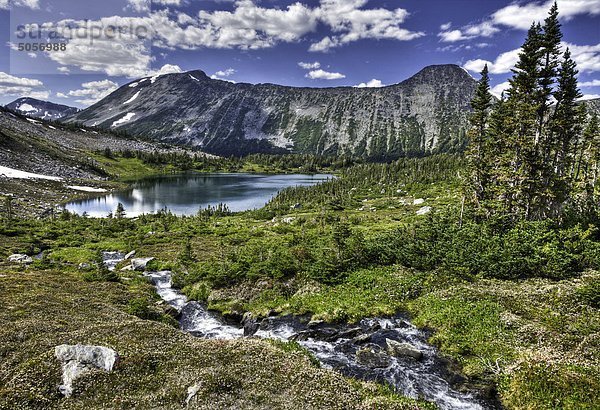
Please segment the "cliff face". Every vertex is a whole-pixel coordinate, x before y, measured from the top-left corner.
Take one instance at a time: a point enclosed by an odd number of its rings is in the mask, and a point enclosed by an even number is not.
[[[134,135],[143,135],[161,141],[197,147],[209,152],[226,155],[254,152],[289,152],[327,154],[350,154],[373,157],[390,157],[452,151],[464,147],[470,102],[477,82],[460,67],[454,65],[429,66],[402,83],[382,88],[298,88],[266,84],[237,84],[211,79],[201,71],[145,78],[125,85],[96,104],[70,117],[68,121],[126,131]]]

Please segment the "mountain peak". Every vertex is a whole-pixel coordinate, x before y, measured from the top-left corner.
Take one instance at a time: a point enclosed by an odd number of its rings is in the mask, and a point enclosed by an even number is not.
[[[24,115],[35,118],[39,118],[49,120],[57,120],[76,113],[80,110],[77,108],[29,97],[21,97],[6,105],[6,108]]]

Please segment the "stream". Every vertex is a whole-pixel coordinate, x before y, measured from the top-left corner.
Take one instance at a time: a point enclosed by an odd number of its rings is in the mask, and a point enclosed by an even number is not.
[[[271,317],[257,321],[247,318],[239,324],[232,324],[216,313],[208,311],[203,305],[195,301],[188,301],[186,297],[171,286],[171,271],[143,273],[155,286],[158,294],[163,300],[178,311],[181,330],[197,337],[216,339],[232,339],[246,337],[270,338],[285,341],[295,341],[312,353],[324,368],[335,370],[348,377],[391,384],[399,393],[412,398],[422,398],[435,403],[442,409],[470,409],[477,410],[492,409],[496,406],[471,394],[455,391],[450,384],[461,380],[460,376],[448,370],[447,362],[442,359],[435,348],[428,344],[426,335],[403,317],[365,319],[354,325],[329,324],[293,316]],[[116,252],[105,252],[104,264],[113,271],[116,264],[124,260],[124,255]]]

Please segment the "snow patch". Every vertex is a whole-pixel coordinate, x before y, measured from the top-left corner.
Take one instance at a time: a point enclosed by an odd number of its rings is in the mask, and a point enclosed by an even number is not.
[[[129,85],[130,88],[134,88],[136,87],[143,82],[147,80],[148,80],[148,78],[144,78],[136,82]]]
[[[54,130],[56,130],[56,128],[50,125],[48,125],[48,127]]]
[[[112,123],[111,127],[115,127],[128,122],[137,114],[134,113],[127,113],[125,116],[118,120]]]
[[[200,80],[195,77],[191,75],[189,75],[191,79],[195,80],[196,81],[200,82]]]
[[[122,104],[128,104],[136,100],[139,95],[141,91],[139,91],[135,94],[129,99]]]
[[[40,122],[29,118],[26,118],[26,120],[32,123],[36,124],[40,124]]]
[[[17,109],[20,111],[27,112],[36,112],[39,110],[27,103],[22,103],[24,104],[20,104]]]
[[[43,179],[59,181],[63,178],[53,176],[49,176],[22,171],[2,166],[0,166],[0,176],[11,178],[20,179]]]
[[[67,186],[67,188],[68,188],[79,191],[90,192],[107,192],[107,190],[106,189],[98,188],[83,186]]]

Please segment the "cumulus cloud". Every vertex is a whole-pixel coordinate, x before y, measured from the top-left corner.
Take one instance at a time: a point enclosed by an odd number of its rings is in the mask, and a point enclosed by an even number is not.
[[[599,99],[600,98],[600,94],[587,94],[577,100],[582,101],[595,99]]]
[[[499,98],[501,98],[502,92],[506,91],[510,86],[509,82],[507,81],[502,83],[501,83],[491,88],[490,92],[495,96]]]
[[[321,65],[320,62],[316,61],[312,63],[300,62],[297,64],[302,68],[307,70],[318,69],[322,66]]]
[[[580,72],[596,72],[600,71],[600,43],[595,45],[577,45],[564,42],[562,44],[563,50],[568,48],[571,52],[573,60],[577,63],[577,67]],[[519,57],[520,49],[515,49],[501,54],[493,61],[481,59],[469,60],[462,66],[469,71],[474,72],[480,72],[487,63],[490,73],[497,74],[509,73],[517,62]]]
[[[334,72],[328,72],[321,69],[317,69],[319,70],[313,70],[308,72],[305,76],[306,77],[312,79],[329,80],[333,80],[342,79],[346,77],[345,75],[340,73]]]
[[[496,11],[481,22],[473,24],[467,25],[459,29],[449,30],[450,26],[443,25],[440,29],[438,35],[443,42],[452,42],[468,40],[478,37],[491,37],[503,28],[526,30],[531,26],[532,22],[536,22],[543,21],[555,0],[547,0],[542,2],[538,1],[534,1],[527,3],[519,3],[515,2]],[[559,18],[566,21],[570,20],[579,15],[588,15],[595,16],[600,15],[600,1],[596,0],[556,0],[560,14]]]
[[[377,79],[373,79],[365,83],[363,82],[353,87],[357,88],[377,88],[385,86],[382,82],[382,81]]]
[[[32,9],[39,9],[39,0],[0,0],[0,9],[4,9],[7,10],[13,7],[24,7]]]
[[[481,72],[485,65],[487,64],[490,73],[497,74],[508,73],[514,66],[517,62],[519,57],[520,49],[515,49],[501,54],[493,61],[494,62],[482,59],[468,60],[463,67],[467,70],[473,72]]]
[[[57,97],[62,98],[66,98],[75,97],[75,101],[86,106],[94,104],[111,93],[118,89],[118,84],[110,80],[106,79],[105,80],[82,83],[80,89],[72,90],[68,91],[68,93],[57,93]]]
[[[142,13],[150,11],[152,4],[155,4],[165,6],[170,6],[177,7],[181,5],[181,0],[151,0],[153,1],[147,0],[127,0],[128,6],[133,10]]]
[[[150,11],[148,15],[131,17],[110,16],[93,21],[85,20],[66,20],[45,23],[42,28],[63,33],[67,43],[66,50],[48,53],[48,57],[62,66],[68,67],[72,66],[84,71],[101,72],[111,76],[141,77],[147,75],[154,58],[151,54],[151,48],[195,50],[200,48],[251,49],[263,49],[282,43],[299,42],[321,25],[329,29],[329,35],[310,45],[310,51],[328,51],[333,48],[364,39],[388,39],[405,41],[421,37],[424,33],[410,31],[400,27],[410,13],[400,8],[392,10],[384,8],[364,9],[369,0],[321,0],[318,6],[308,6],[298,1],[283,8],[263,6],[252,0],[235,0],[231,10],[200,11],[194,15],[162,9]],[[149,0],[129,0],[129,7],[140,11],[149,6]],[[163,5],[178,5],[180,0],[156,0]],[[107,27],[116,27],[117,36],[105,33]],[[92,35],[98,27],[102,28],[100,34]]]
[[[580,82],[579,85],[581,87],[600,87],[600,81],[599,79],[595,79],[593,80],[584,82]]]
[[[48,99],[50,92],[44,88],[44,85],[42,81],[35,79],[26,78],[13,76],[4,72],[0,72],[0,95],[11,97],[21,97],[26,96],[41,99]]]
[[[224,70],[220,70],[211,75],[210,78],[224,81],[235,82],[227,78],[237,73],[236,72],[236,70],[232,68],[229,68]]]
[[[407,10],[399,8],[392,10],[384,8],[368,9],[363,9],[369,0],[321,0],[321,6],[314,10],[318,19],[329,27],[335,35],[327,36],[310,46],[309,51],[318,51],[323,52],[353,42],[364,39],[386,39],[402,41],[409,41],[424,36],[424,32],[411,31],[400,27],[409,15]]]

